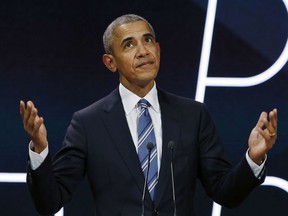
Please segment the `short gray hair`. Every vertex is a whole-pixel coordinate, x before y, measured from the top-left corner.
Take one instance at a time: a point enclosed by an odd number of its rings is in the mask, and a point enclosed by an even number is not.
[[[138,15],[132,14],[125,14],[127,15],[123,15],[117,18],[108,26],[103,35],[103,41],[104,49],[107,54],[111,54],[113,53],[112,46],[114,39],[114,32],[117,27],[123,24],[125,24],[138,21],[144,21],[148,25],[151,30],[154,37],[156,37],[154,30],[151,24],[144,18]]]

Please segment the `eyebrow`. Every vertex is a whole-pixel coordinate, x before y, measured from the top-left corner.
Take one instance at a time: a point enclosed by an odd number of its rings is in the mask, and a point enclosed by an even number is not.
[[[121,46],[123,46],[124,43],[128,41],[130,41],[134,38],[132,37],[128,37],[126,38],[121,42]],[[155,39],[155,36],[154,35],[150,33],[147,33],[142,35],[144,37],[150,37],[154,39]]]

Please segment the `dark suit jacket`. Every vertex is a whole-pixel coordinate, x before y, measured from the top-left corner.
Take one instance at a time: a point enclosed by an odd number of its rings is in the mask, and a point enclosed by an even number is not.
[[[56,212],[71,199],[72,194],[83,177],[87,174],[95,202],[96,216],[134,216],[141,215],[141,200],[144,182],[144,178],[128,126],[118,89],[111,94],[86,108],[75,113],[73,117],[64,140],[63,147],[56,155],[52,162],[49,155],[40,167],[34,171],[29,169],[27,177],[29,188],[38,211],[45,214]],[[256,179],[245,158],[233,169],[225,158],[222,145],[217,132],[204,104],[195,101],[170,94],[158,89],[159,100],[162,120],[163,140],[161,166],[154,204],[147,191],[145,203],[145,215],[173,216],[173,207],[169,151],[167,145],[169,141],[174,141],[176,145],[173,158],[174,164],[175,186],[178,216],[193,216],[193,203],[196,179],[200,179],[208,195],[215,201],[224,206],[233,207],[237,205],[258,185],[265,179]]]

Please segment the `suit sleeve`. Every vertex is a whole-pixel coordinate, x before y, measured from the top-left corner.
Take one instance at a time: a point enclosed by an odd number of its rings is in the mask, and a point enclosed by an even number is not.
[[[224,154],[223,144],[221,142],[214,124],[204,104],[201,113],[201,119],[199,135],[200,155],[199,177],[208,195],[216,202],[226,207],[231,208],[235,207],[241,203],[255,187],[261,184],[265,178],[264,174],[261,179],[256,178],[245,157],[234,167],[229,163]]]
[[[45,215],[49,214],[53,214],[60,210],[65,204],[71,200],[73,193],[79,184],[83,180],[85,173],[85,163],[86,141],[85,134],[79,115],[75,113],[69,126],[62,147],[53,160],[51,158],[49,153],[43,163],[35,170],[31,170],[28,160],[27,182],[29,190],[31,194],[36,208],[38,212]]]

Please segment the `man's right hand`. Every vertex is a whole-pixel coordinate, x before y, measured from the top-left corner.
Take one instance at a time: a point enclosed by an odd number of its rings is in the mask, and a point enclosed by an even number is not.
[[[47,131],[44,124],[44,120],[43,118],[38,116],[38,111],[34,105],[32,101],[28,101],[26,105],[26,107],[24,101],[20,101],[20,113],[22,118],[24,129],[27,133],[31,139],[33,144],[33,150],[38,153],[40,153],[46,148],[48,144],[47,137]]]

